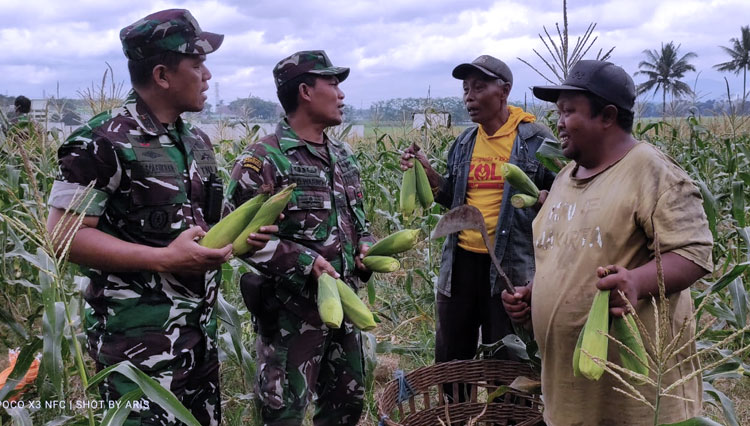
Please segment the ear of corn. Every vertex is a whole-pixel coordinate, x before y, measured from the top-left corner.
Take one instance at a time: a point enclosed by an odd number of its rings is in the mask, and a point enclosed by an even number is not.
[[[363,331],[367,331],[376,328],[376,323],[373,314],[354,291],[345,283],[341,280],[337,278],[336,282],[338,289],[341,302],[345,316],[358,328]]]
[[[394,233],[380,240],[369,249],[365,258],[371,256],[388,256],[409,250],[417,244],[420,230],[416,229],[406,229]]]
[[[514,194],[511,198],[511,204],[516,208],[526,208],[534,206],[538,202],[538,198],[530,195],[524,194]]]
[[[416,172],[415,167],[409,167],[403,174],[402,182],[400,192],[400,210],[404,216],[410,216],[413,212],[416,206]]]
[[[537,187],[524,171],[512,163],[506,162],[500,168],[501,173],[505,179],[507,181],[520,192],[531,196],[538,197],[539,191]]]
[[[374,272],[385,273],[394,272],[400,268],[400,263],[397,259],[387,256],[367,256],[362,259],[363,264],[370,270]]]
[[[579,377],[581,375],[579,367],[579,364],[581,349],[585,327],[585,325],[581,329],[577,341],[573,355],[573,372],[575,377]]]
[[[272,224],[287,205],[294,189],[296,184],[292,183],[276,194],[271,197],[263,203],[253,218],[247,225],[238,235],[233,242],[233,253],[237,256],[245,254],[250,251],[251,247],[246,241],[250,234],[258,231],[260,227]]]
[[[327,273],[322,273],[318,280],[318,288],[317,297],[318,310],[322,321],[330,328],[340,328],[344,314],[336,280]]]
[[[416,177],[416,189],[417,197],[421,205],[425,209],[431,207],[434,201],[434,198],[430,184],[423,166],[420,161],[413,157],[412,162],[414,165]]]
[[[632,351],[632,353],[618,344],[620,358],[622,367],[626,368],[638,374],[648,376],[649,372],[648,365],[648,359],[644,345],[641,336],[634,318],[632,314],[627,314],[622,317],[614,317],[612,327],[612,335],[621,343]],[[645,381],[634,378],[631,380],[637,384],[643,384]]]
[[[239,234],[252,219],[255,215],[261,206],[268,198],[268,194],[259,194],[251,199],[246,201],[209,230],[200,241],[199,244],[205,247],[212,248],[221,248],[233,242]]]
[[[585,377],[591,380],[598,380],[604,372],[603,368],[594,362],[591,356],[604,360],[607,359],[608,339],[605,334],[609,329],[609,290],[599,290],[595,296],[586,322],[584,328],[578,365],[580,373]]]

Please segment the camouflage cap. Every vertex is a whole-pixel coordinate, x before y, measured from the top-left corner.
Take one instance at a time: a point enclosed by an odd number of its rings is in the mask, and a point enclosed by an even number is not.
[[[187,54],[208,54],[218,49],[223,41],[224,35],[202,31],[198,23],[188,10],[182,9],[170,9],[153,13],[120,30],[120,38],[125,56],[132,60],[140,60],[161,53],[169,51]]]
[[[337,67],[333,66],[330,60],[322,49],[312,51],[300,51],[293,54],[277,63],[273,70],[274,79],[277,89],[289,81],[303,74],[308,73],[320,75],[332,75],[337,76],[340,82],[345,80],[349,76],[350,69],[345,67]]]

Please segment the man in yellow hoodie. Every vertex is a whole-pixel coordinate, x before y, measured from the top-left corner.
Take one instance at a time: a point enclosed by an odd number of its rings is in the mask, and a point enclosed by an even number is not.
[[[509,201],[515,190],[501,177],[500,168],[506,161],[515,164],[525,171],[540,189],[549,189],[555,176],[537,161],[534,154],[545,138],[554,139],[548,128],[535,122],[535,116],[517,107],[508,105],[508,98],[513,82],[512,72],[502,60],[483,54],[470,63],[459,64],[451,74],[463,83],[463,99],[471,120],[479,125],[467,129],[459,135],[449,150],[446,175],[442,176],[433,170],[423,152],[415,145],[403,152],[401,164],[403,170],[411,167],[410,158],[416,157],[425,168],[437,202],[448,208],[468,204],[476,207],[482,212],[496,257],[514,285],[525,285],[533,278],[534,262],[531,224],[536,214],[535,208],[515,209]],[[473,358],[476,352],[480,328],[483,343],[493,343],[514,331],[502,304],[500,294],[503,288],[496,283],[499,275],[492,265],[488,251],[479,232],[467,230],[447,236],[443,249],[437,291],[436,362]],[[511,356],[503,349],[493,356],[506,359]]]

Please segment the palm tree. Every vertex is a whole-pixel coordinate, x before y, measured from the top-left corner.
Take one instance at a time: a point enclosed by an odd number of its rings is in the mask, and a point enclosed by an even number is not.
[[[675,46],[672,41],[665,45],[662,43],[661,50],[644,50],[643,53],[647,56],[647,60],[641,61],[639,65],[640,70],[634,74],[643,74],[649,77],[647,81],[638,85],[638,94],[642,94],[654,88],[654,95],[661,89],[663,93],[663,116],[665,116],[666,110],[666,96],[667,92],[671,93],[672,98],[679,97],[683,95],[692,94],[692,91],[688,85],[680,80],[687,71],[695,71],[695,67],[688,60],[698,57],[695,53],[689,52],[678,58],[678,53],[680,45]]]
[[[746,96],[746,80],[747,70],[750,69],[750,26],[743,26],[741,29],[741,38],[730,38],[731,47],[719,46],[731,57],[730,61],[718,64],[713,67],[720,71],[731,71],[738,75],[741,69],[743,73],[742,111],[744,112],[744,107]]]

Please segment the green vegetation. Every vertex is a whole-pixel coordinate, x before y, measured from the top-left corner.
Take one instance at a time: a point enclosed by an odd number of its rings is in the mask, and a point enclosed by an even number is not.
[[[24,131],[0,136],[0,358],[0,371],[8,365],[4,355],[8,349],[22,349],[10,379],[21,379],[37,354],[41,354],[41,367],[33,388],[19,397],[25,406],[13,409],[0,408],[0,423],[39,424],[96,424],[124,413],[120,410],[106,412],[106,407],[77,407],[76,402],[99,401],[93,362],[85,353],[85,338],[81,327],[83,275],[75,264],[56,260],[45,227],[47,211],[45,202],[57,170],[56,151],[63,135],[37,126],[30,126]],[[745,407],[750,403],[750,366],[747,362],[748,292],[750,285],[750,138],[746,116],[726,115],[706,118],[695,115],[637,122],[635,135],[656,145],[677,160],[697,182],[703,194],[705,210],[716,242],[714,249],[715,271],[695,285],[693,291],[701,333],[697,344],[703,351],[705,406],[710,417],[728,424],[750,424],[750,414]],[[381,238],[404,229],[419,229],[421,238],[415,249],[399,255],[401,269],[388,274],[376,274],[362,293],[381,322],[364,340],[368,353],[367,425],[377,425],[376,395],[397,368],[407,371],[433,363],[435,314],[434,286],[437,280],[441,240],[426,239],[445,209],[435,205],[407,218],[400,213],[398,204],[402,173],[399,166],[400,152],[414,142],[422,146],[434,168],[443,173],[448,148],[462,128],[411,129],[411,125],[367,124],[364,138],[351,140],[361,164],[367,211],[374,235]],[[238,280],[249,267],[236,259],[223,266],[222,294],[218,301],[224,425],[252,424],[257,418],[252,400],[255,369],[253,327],[239,291]],[[214,140],[220,176],[226,180],[240,150],[258,139],[258,128],[244,123],[247,132],[239,139]],[[118,95],[116,86],[107,88],[104,82],[83,97],[94,111],[112,104]],[[141,391],[170,404],[169,395],[141,378],[125,364],[117,368],[141,380]],[[0,403],[14,395],[12,384],[0,389]],[[553,127],[553,115],[539,110],[539,120]],[[68,235],[78,224],[59,229]],[[55,401],[74,402],[70,404],[47,405]]]

